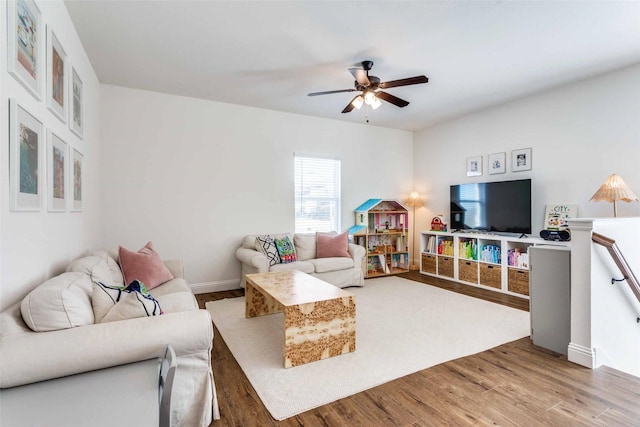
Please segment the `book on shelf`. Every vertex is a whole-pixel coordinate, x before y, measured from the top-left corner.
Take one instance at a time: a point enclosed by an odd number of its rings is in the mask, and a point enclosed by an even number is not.
[[[426,249],[425,247],[426,252],[431,253],[436,253],[436,237],[434,236],[429,236],[427,242]]]

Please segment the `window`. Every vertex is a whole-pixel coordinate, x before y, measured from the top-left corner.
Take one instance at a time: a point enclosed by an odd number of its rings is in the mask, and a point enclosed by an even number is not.
[[[329,158],[313,157],[303,157],[294,154],[295,198],[295,233],[323,231],[340,231],[340,194],[341,180],[340,175],[341,161]]]

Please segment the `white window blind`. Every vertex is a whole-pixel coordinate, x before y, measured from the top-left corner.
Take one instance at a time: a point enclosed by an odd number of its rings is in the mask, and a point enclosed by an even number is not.
[[[295,177],[295,232],[300,233],[322,231],[340,231],[340,190],[341,186],[340,175],[341,164],[340,160],[296,155],[294,159]]]

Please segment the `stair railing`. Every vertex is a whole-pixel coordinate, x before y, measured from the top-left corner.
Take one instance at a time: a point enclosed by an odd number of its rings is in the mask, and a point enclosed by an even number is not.
[[[615,282],[626,281],[640,304],[640,284],[614,240],[603,235],[593,232],[592,237],[593,242],[605,247],[620,270],[623,275],[622,279],[611,278],[611,283],[614,284]],[[640,317],[638,317],[636,322],[640,323]]]

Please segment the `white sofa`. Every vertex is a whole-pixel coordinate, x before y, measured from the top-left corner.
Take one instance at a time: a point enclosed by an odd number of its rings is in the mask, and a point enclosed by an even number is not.
[[[348,250],[350,258],[344,257],[316,258],[316,233],[283,233],[281,234],[257,235],[248,235],[243,238],[241,247],[237,249],[236,256],[242,265],[241,287],[245,288],[245,275],[252,273],[261,273],[273,271],[298,270],[316,277],[326,282],[342,288],[347,287],[364,285],[364,277],[363,262],[366,250],[361,246],[349,243]],[[282,239],[288,236],[294,244],[297,261],[289,263],[281,263],[270,266],[267,256],[258,250],[256,243],[256,237],[270,236],[276,239]]]
[[[208,426],[213,418],[219,419],[219,412],[211,366],[211,353],[213,342],[213,329],[209,312],[200,310],[193,294],[183,277],[182,261],[164,261],[174,278],[150,290],[151,295],[156,298],[164,314],[158,316],[133,318],[105,323],[93,323],[94,319],[91,296],[95,281],[119,286],[123,286],[123,278],[114,252],[100,251],[91,256],[83,257],[70,264],[67,272],[48,280],[36,288],[24,299],[0,313],[0,388],[7,388],[148,359],[161,356],[168,344],[172,345],[177,356],[177,367],[173,385],[171,418],[173,426]],[[135,404],[135,402],[106,402],[114,405],[114,411],[120,405]]]

